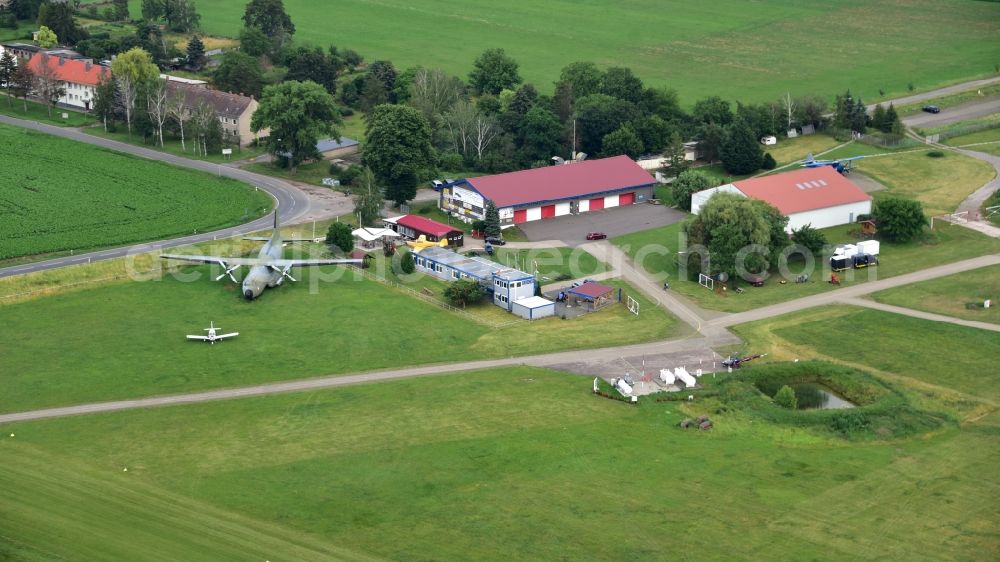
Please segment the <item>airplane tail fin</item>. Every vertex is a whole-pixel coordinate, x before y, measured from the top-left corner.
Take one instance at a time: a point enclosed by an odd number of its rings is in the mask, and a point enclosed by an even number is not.
[[[808,153],[806,158],[805,161],[807,164],[811,164],[815,162],[815,159],[812,153]]]

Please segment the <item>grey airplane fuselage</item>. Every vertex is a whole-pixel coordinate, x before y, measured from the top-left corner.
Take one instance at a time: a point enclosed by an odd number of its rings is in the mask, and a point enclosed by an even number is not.
[[[253,265],[242,283],[243,296],[248,300],[252,300],[260,296],[266,287],[275,287],[282,278],[281,270],[264,265]],[[257,256],[262,260],[281,259],[283,252],[283,243],[279,232],[275,230],[270,240],[266,242]]]

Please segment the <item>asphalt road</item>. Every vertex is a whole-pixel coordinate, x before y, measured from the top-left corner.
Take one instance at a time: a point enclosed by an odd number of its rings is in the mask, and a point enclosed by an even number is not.
[[[936,114],[923,112],[919,114],[912,115],[902,119],[903,123],[910,127],[935,127],[940,126],[993,114],[1000,113],[1000,98],[988,98],[981,100],[976,100],[953,107],[942,108],[940,113]]]
[[[479,369],[518,365],[553,367],[593,361],[605,361],[609,358],[632,357],[705,349],[739,343],[740,339],[721,328],[745,322],[777,316],[817,306],[843,302],[884,289],[936,278],[1000,263],[1000,255],[988,255],[895,277],[874,281],[746,312],[728,315],[705,322],[704,335],[694,337],[601,349],[589,349],[529,356],[422,366],[333,376],[166,396],[76,405],[0,415],[0,424],[60,417],[164,406],[197,403],[320,389],[422,376],[450,374]],[[908,311],[912,316],[921,317],[924,313]]]
[[[310,207],[310,201],[307,195],[291,184],[280,179],[245,171],[237,168],[182,157],[87,134],[74,129],[63,128],[0,115],[0,123],[10,124],[141,157],[234,179],[256,186],[270,194],[276,202],[280,221],[284,224],[291,224],[307,213]],[[140,248],[144,251],[153,251],[221,238],[226,238],[269,228],[273,223],[273,217],[269,214],[252,222],[229,228],[177,238],[96,251],[22,265],[0,269],[0,278],[84,263],[122,257]]]
[[[891,102],[896,106],[906,105],[921,102],[948,95],[973,89],[977,89],[995,83],[1000,82],[1000,76],[985,79],[975,80],[952,85],[934,90],[893,99],[880,102],[884,105]],[[871,104],[867,106],[869,111],[873,110],[877,104]]]

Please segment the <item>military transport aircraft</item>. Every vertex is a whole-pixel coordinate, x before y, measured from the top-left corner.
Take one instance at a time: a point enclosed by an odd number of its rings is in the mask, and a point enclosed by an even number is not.
[[[206,341],[213,345],[216,341],[220,341],[229,338],[238,336],[240,332],[236,332],[224,334],[219,334],[218,331],[222,329],[214,327],[214,321],[212,321],[209,328],[204,329],[207,333],[207,335],[188,335],[186,336],[188,340]]]
[[[228,257],[196,255],[164,254],[160,257],[164,259],[178,260],[201,263],[219,264],[225,271],[215,279],[217,281],[228,275],[234,283],[239,282],[232,273],[243,265],[252,268],[242,282],[242,294],[248,300],[252,300],[260,296],[265,288],[280,286],[285,278],[296,281],[289,273],[290,269],[297,266],[312,266],[336,264],[362,264],[362,259],[286,259],[282,257],[283,242],[316,242],[312,239],[293,239],[283,240],[279,231],[277,212],[275,212],[274,227],[271,237],[245,237],[246,240],[266,241],[256,258]]]

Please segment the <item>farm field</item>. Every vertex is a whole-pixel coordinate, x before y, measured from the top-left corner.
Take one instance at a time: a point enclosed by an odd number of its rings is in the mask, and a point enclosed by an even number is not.
[[[565,320],[555,317],[532,322],[520,321],[504,328],[494,329],[343,269],[324,267],[317,272],[304,269],[295,276],[300,282],[267,291],[257,302],[243,301],[232,282],[213,282],[217,267],[189,267],[159,280],[99,283],[87,288],[0,306],[0,354],[4,359],[4,391],[0,396],[0,412],[5,412],[76,403],[183,392],[414,365],[551,352],[663,339],[683,332],[678,320],[643,299],[644,314],[637,318],[620,305],[577,319]],[[209,322],[242,333],[238,339],[211,346],[185,341],[185,334],[200,332]],[[499,316],[510,322],[516,318],[501,311]]]
[[[975,320],[1000,324],[1000,277],[1000,266],[992,266],[875,293],[871,297],[878,302],[970,320]],[[985,299],[992,299],[994,306],[985,310],[982,305]],[[977,305],[970,309],[965,305]]]
[[[995,413],[960,428],[952,426],[928,437],[858,444],[802,429],[752,421],[738,412],[712,416],[717,426],[707,433],[674,428],[680,419],[705,413],[707,405],[645,402],[636,408],[590,395],[590,378],[521,367],[204,404],[0,425],[0,451],[6,462],[0,478],[1,553],[16,559],[44,560],[145,559],[154,550],[161,558],[193,560],[278,559],[502,560],[516,559],[661,560],[670,552],[697,552],[700,560],[725,560],[742,551],[756,559],[797,560],[817,558],[990,559],[998,529],[994,508],[999,486],[995,437],[1000,420]],[[612,541],[594,528],[642,532],[643,541]],[[698,532],[666,532],[693,518],[699,518]],[[685,484],[670,481],[678,474],[690,475]]]
[[[812,276],[808,283],[798,284],[791,280],[782,286],[779,276],[772,276],[762,288],[747,287],[743,294],[712,292],[695,282],[679,276],[676,255],[681,246],[682,224],[676,224],[613,238],[612,242],[619,247],[648,272],[655,275],[664,275],[672,290],[690,299],[702,308],[727,312],[739,312],[835,289],[828,281],[830,274],[828,260],[817,259],[814,271],[805,271],[803,262],[790,262],[789,269],[795,276],[804,271]],[[882,242],[880,261],[878,267],[862,270],[850,270],[839,274],[843,286],[909,273],[921,269],[1000,251],[1000,241],[962,227],[939,222],[935,224],[936,239],[927,243],[915,242],[900,244]],[[856,242],[858,238],[850,232],[855,227],[846,225],[823,230],[830,245]]]
[[[239,182],[157,163],[14,127],[0,125],[0,161],[5,162],[5,172],[0,178],[0,260],[71,250],[78,250],[127,244],[238,224],[262,215],[270,209],[271,199],[265,192],[256,192]]]
[[[985,2],[914,0],[903,3],[887,1],[824,1],[808,3],[786,0],[757,4],[731,0],[703,4],[682,0],[631,0],[612,5],[605,2],[580,3],[558,0],[541,3],[520,1],[499,4],[482,0],[451,2],[436,0],[369,2],[361,0],[340,1],[335,11],[313,0],[288,0],[284,3],[296,27],[295,41],[355,49],[369,60],[389,59],[400,69],[412,66],[438,67],[465,78],[476,56],[489,47],[504,47],[521,65],[522,77],[550,94],[560,69],[573,61],[590,60],[604,67],[626,65],[648,84],[676,88],[684,105],[709,95],[755,102],[775,99],[785,93],[814,93],[829,97],[848,88],[868,101],[877,101],[879,88],[889,96],[906,94],[910,83],[921,90],[993,73],[996,62],[992,41],[1000,29],[1000,6]],[[214,35],[237,35],[245,0],[220,0],[199,5],[204,30]],[[132,0],[132,13],[139,14],[140,1]]]

